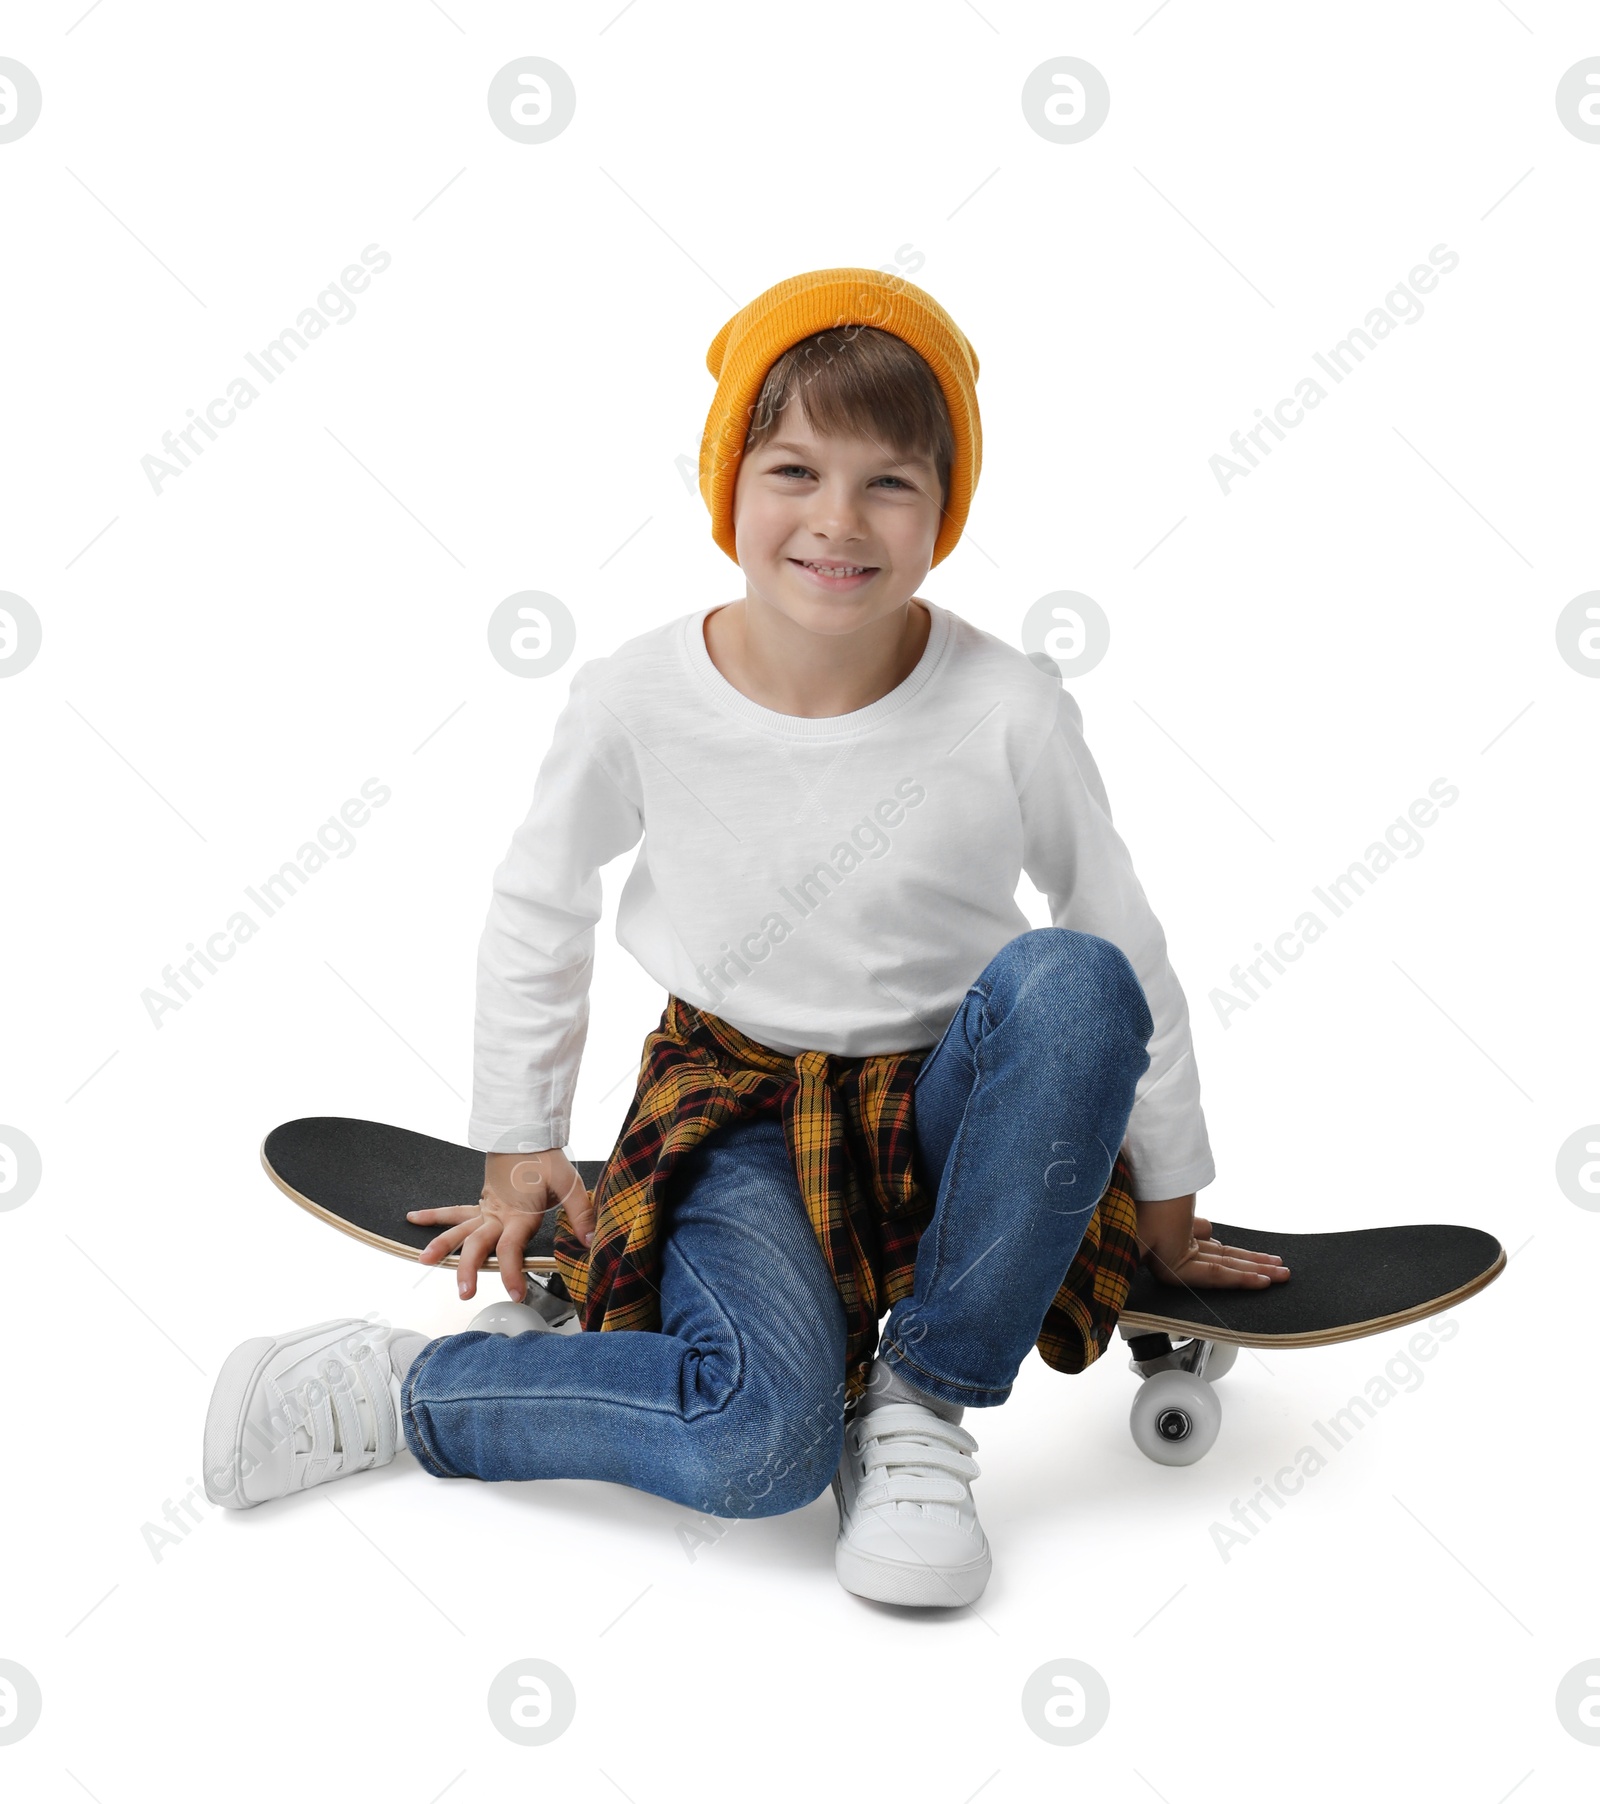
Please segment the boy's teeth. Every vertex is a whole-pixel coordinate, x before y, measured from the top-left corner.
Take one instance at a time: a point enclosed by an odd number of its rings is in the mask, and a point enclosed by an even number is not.
[[[842,576],[862,573],[866,567],[862,566],[829,566],[806,560],[805,566],[823,574],[834,576]]]

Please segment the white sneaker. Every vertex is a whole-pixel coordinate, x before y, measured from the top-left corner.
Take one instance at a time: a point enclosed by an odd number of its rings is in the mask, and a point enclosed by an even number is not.
[[[889,1603],[925,1606],[970,1604],[983,1592],[991,1572],[991,1558],[969,1487],[980,1468],[970,1456],[978,1444],[967,1430],[919,1404],[893,1401],[856,1414],[846,1423],[842,1459],[832,1484],[841,1519],[836,1547],[836,1572],[843,1586],[856,1595]]]
[[[395,1339],[418,1340],[409,1330],[391,1330],[359,1318],[339,1318],[274,1337],[257,1337],[236,1347],[224,1363],[213,1390],[205,1424],[203,1481],[211,1502],[239,1511],[356,1472],[388,1464],[403,1443],[401,1380],[388,1351]]]

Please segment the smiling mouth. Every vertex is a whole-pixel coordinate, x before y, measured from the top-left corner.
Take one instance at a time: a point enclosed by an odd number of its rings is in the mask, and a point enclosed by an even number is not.
[[[875,571],[877,567],[852,564],[829,564],[814,560],[791,559],[790,561],[823,576],[838,578],[856,576]]]

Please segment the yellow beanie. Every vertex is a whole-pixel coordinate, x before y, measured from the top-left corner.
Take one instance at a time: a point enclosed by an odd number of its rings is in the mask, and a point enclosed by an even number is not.
[[[927,361],[940,384],[952,423],[954,444],[948,499],[930,562],[937,566],[960,538],[981,467],[981,428],[975,386],[979,370],[978,354],[947,312],[928,293],[901,277],[866,268],[836,268],[809,272],[780,281],[732,316],[717,333],[707,352],[707,367],[718,384],[707,419],[699,456],[699,487],[711,514],[713,540],[737,563],[733,513],[734,488],[756,400],[771,364],[791,346],[820,331],[851,325],[873,326],[899,336]]]

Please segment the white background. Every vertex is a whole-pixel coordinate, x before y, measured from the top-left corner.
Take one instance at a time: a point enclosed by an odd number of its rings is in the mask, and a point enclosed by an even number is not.
[[[42,84],[40,122],[0,150],[5,385],[0,582],[41,616],[43,652],[0,691],[6,862],[0,1116],[40,1146],[44,1182],[0,1222],[7,1542],[0,1647],[43,1687],[40,1726],[0,1754],[0,1784],[17,1799],[697,1797],[1095,1798],[1191,1804],[1249,1794],[1565,1800],[1594,1795],[1600,1758],[1557,1721],[1556,1684],[1600,1648],[1592,1558],[1594,1214],[1561,1193],[1556,1150],[1600,1114],[1594,1045],[1595,725],[1600,689],[1557,655],[1555,618],[1596,576],[1596,219],[1600,150],[1562,127],[1555,84],[1600,45],[1595,9],[1575,3],[1114,4],[516,5],[13,5],[0,44]],[[834,1582],[832,1498],[686,1553],[679,1505],[600,1483],[443,1484],[411,1459],[240,1517],[210,1509],[157,1561],[143,1529],[196,1481],[211,1380],[239,1339],[367,1310],[436,1334],[465,1325],[451,1277],[384,1258],[294,1210],[258,1167],[263,1132],[299,1114],[363,1115],[462,1140],[470,1085],[473,959],[490,887],[575,668],[661,621],[743,593],[690,479],[712,384],[704,349],[731,312],[786,274],[896,263],[947,307],[978,349],[986,458],[964,540],[920,591],[1002,638],[1047,591],[1087,591],[1111,618],[1111,654],[1072,690],[1189,1003],[1218,1176],[1201,1210],[1286,1231],[1449,1220],[1490,1229],[1514,1256],[1432,1360],[1256,1539],[1223,1560],[1211,1529],[1404,1348],[1409,1330],[1303,1354],[1239,1357],[1211,1455],[1167,1470],[1134,1449],[1123,1344],[1075,1380],[1028,1360],[1006,1408],[972,1413],[995,1576],[975,1609],[917,1615],[862,1603]],[[338,859],[157,1030],[140,997],[372,776],[394,794]],[[606,1155],[664,998],[610,937],[620,864],[610,872],[572,1154]],[[1461,798],[1271,991],[1224,1027],[1210,997],[1441,776]],[[140,465],[374,242],[394,261],[332,330],[157,496]],[[1424,305],[1226,496],[1207,465],[1441,243],[1461,259]],[[502,597],[529,587],[559,595],[578,621],[577,653],[555,677],[519,681],[489,657],[484,624]],[[578,1687],[574,1727],[539,1750],[502,1738],[484,1706],[493,1675],[529,1655],[556,1661]],[[1028,1674],[1063,1655],[1095,1665],[1112,1693],[1107,1727],[1076,1749],[1031,1734],[1018,1702]],[[557,61],[577,86],[574,122],[547,144],[514,143],[488,116],[490,78],[525,54]],[[1078,145],[1041,137],[1020,105],[1029,72],[1061,54],[1087,58],[1111,84],[1108,122]]]

